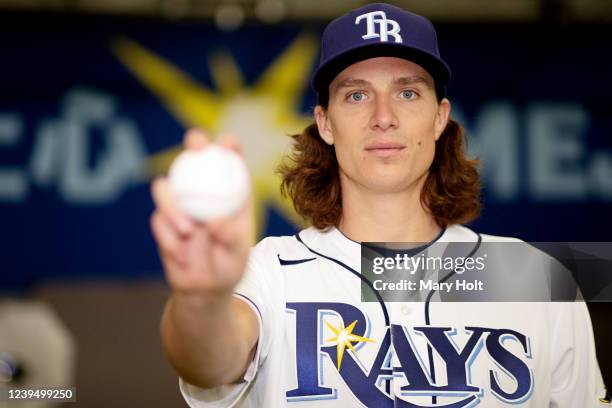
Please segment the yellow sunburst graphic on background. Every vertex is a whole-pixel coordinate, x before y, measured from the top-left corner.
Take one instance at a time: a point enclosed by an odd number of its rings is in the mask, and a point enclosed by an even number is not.
[[[263,231],[263,223],[268,205],[272,205],[297,226],[301,223],[289,200],[282,198],[279,191],[280,179],[274,172],[282,156],[288,152],[291,140],[287,135],[301,132],[313,118],[299,114],[299,107],[311,67],[316,57],[317,41],[310,35],[302,34],[271,64],[253,85],[247,86],[237,65],[229,53],[214,54],[209,60],[210,71],[217,91],[208,89],[179,68],[130,39],[123,37],[115,40],[111,47],[114,54],[129,71],[147,88],[152,92],[184,128],[198,127],[214,135],[230,132],[241,141],[245,159],[253,177],[253,199],[255,220],[259,237]],[[166,172],[174,157],[180,152],[181,146],[173,146],[149,156],[146,170],[152,176]]]
[[[353,321],[349,326],[345,327],[342,321],[340,328],[336,328],[326,321],[324,320],[325,324],[336,336],[325,340],[327,341],[336,343],[337,353],[337,368],[339,372],[345,350],[347,347],[355,353],[356,353],[356,349],[354,348],[353,343],[366,342],[375,342],[375,340],[354,334],[352,332],[356,325],[357,320]]]

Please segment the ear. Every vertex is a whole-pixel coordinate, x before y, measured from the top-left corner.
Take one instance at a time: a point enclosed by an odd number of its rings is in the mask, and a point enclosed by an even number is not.
[[[451,105],[448,99],[444,98],[439,104],[435,119],[435,137],[436,141],[439,139],[447,124],[450,116],[451,109]]]
[[[319,133],[321,137],[328,145],[334,145],[334,140],[329,123],[327,112],[321,105],[317,105],[314,111],[314,115],[317,125]]]

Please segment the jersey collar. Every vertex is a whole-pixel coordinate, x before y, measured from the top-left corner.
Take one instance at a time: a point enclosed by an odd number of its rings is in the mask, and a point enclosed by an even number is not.
[[[341,231],[334,227],[324,231],[319,230],[314,227],[303,230],[299,233],[300,237],[308,247],[322,254],[346,264],[355,270],[360,272],[361,266],[361,244],[345,236]],[[478,234],[468,228],[461,225],[451,225],[446,228],[441,235],[427,245],[430,245],[436,242],[478,242]]]

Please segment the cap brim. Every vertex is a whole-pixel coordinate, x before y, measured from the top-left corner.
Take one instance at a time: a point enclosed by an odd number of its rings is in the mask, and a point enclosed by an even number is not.
[[[377,43],[357,47],[343,53],[330,59],[316,71],[313,77],[312,84],[313,89],[318,93],[327,92],[327,87],[340,72],[349,66],[357,62],[372,58],[385,56],[402,58],[413,62],[424,68],[434,79],[436,88],[443,89],[448,83],[450,79],[450,70],[444,62],[435,56],[416,48],[407,47],[406,45],[391,43]]]

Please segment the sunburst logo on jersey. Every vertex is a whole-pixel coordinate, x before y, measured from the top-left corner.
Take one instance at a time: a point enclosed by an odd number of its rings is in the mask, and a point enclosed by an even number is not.
[[[343,322],[340,322],[340,328],[336,328],[326,321],[324,320],[325,325],[336,335],[326,340],[327,341],[336,343],[337,355],[337,368],[339,372],[340,370],[343,357],[346,348],[348,348],[355,353],[355,358],[357,350],[354,347],[353,343],[366,342],[375,342],[375,340],[357,335],[352,332],[356,326],[357,320],[353,321],[349,326],[345,327],[344,326]]]
[[[281,158],[291,145],[288,134],[299,133],[313,119],[299,114],[299,106],[317,50],[317,41],[311,35],[303,34],[296,39],[265,71],[254,84],[247,86],[237,65],[229,53],[214,54],[209,60],[211,74],[217,90],[208,89],[178,67],[128,38],[119,38],[112,43],[112,51],[122,64],[147,88],[152,92],[184,128],[198,127],[214,135],[229,132],[237,136],[242,145],[245,159],[253,177],[253,199],[256,225],[259,236],[265,230],[263,223],[269,204],[298,226],[300,221],[288,200],[282,198],[279,191],[280,179],[274,172]],[[152,176],[164,173],[180,150],[181,146],[172,146],[149,157],[146,170]]]

